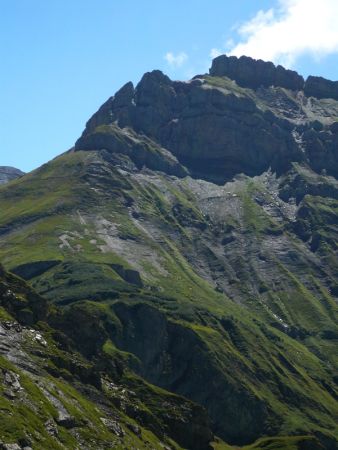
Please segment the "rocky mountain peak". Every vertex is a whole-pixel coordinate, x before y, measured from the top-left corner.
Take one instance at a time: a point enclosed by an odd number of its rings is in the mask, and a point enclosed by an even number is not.
[[[255,89],[262,86],[265,87],[275,86],[282,87],[293,90],[299,90],[303,89],[304,83],[304,78],[296,72],[291,70],[286,69],[280,65],[276,66],[271,62],[266,62],[262,60],[256,60],[250,57],[244,56],[238,58],[234,56],[221,55],[212,60],[212,65],[209,72],[211,76],[225,76],[237,82],[238,85]]]
[[[157,70],[149,71],[151,72],[146,72],[143,76],[137,87],[140,89],[147,85],[148,83],[151,84],[155,83],[158,84],[166,84],[171,86],[172,82],[168,76],[164,74],[161,70],[155,69]]]
[[[305,162],[317,171],[326,170],[333,175],[337,173],[336,135],[331,129],[333,118],[338,115],[338,104],[335,100],[335,83],[312,77],[306,81],[295,72],[273,64],[243,56],[239,58],[223,55],[214,59],[209,75],[200,75],[189,82],[173,81],[159,70],[146,73],[135,88],[131,82],[127,83],[96,112],[88,122],[82,137],[76,144],[76,150],[87,150],[104,149],[114,154],[126,153],[127,147],[129,156],[137,166],[143,165],[154,170],[170,169],[168,173],[185,174],[222,184],[236,175],[242,173],[251,176],[259,175],[270,167],[279,175],[289,169],[292,162]],[[126,132],[143,145],[121,146],[120,142],[125,142]],[[330,95],[331,100],[322,104],[319,99]],[[169,153],[178,161],[168,160]],[[144,136],[152,141],[145,144]]]
[[[128,106],[131,102],[135,94],[135,91],[134,86],[132,82],[128,82],[118,91],[117,91],[114,97],[114,106],[117,107],[121,107]]]

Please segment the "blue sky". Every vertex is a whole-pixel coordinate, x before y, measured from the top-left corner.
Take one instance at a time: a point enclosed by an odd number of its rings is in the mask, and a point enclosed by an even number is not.
[[[84,128],[85,123],[101,104],[127,81],[137,82],[145,71],[160,69],[175,79],[187,79],[198,73],[205,73],[210,66],[211,56],[226,52],[232,54],[246,54],[283,63],[305,75],[312,74],[338,80],[338,11],[337,0],[214,0],[209,4],[203,0],[123,0],[0,0],[0,165],[12,165],[26,171],[31,170],[71,147]]]

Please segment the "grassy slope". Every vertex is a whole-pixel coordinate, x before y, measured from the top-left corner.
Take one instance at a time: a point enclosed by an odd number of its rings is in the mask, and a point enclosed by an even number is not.
[[[5,272],[0,265],[0,323],[8,332],[2,331],[0,363],[0,434],[2,443],[27,445],[27,441],[34,449],[69,449],[84,448],[98,449],[112,447],[119,449],[133,448],[146,449],[162,449],[167,444],[174,450],[182,448],[170,436],[182,438],[187,415],[191,421],[188,426],[204,427],[205,423],[203,417],[200,419],[201,409],[183,398],[151,385],[127,369],[111,370],[128,356],[113,348],[112,344],[106,343],[103,349],[104,353],[98,366],[86,359],[76,350],[73,342],[67,341],[60,331],[50,326],[47,322],[66,321],[62,311],[58,310],[53,306],[44,309],[45,302],[19,278]],[[40,320],[25,327],[18,328],[17,320],[23,308],[39,315]],[[7,392],[13,388],[5,382],[8,375],[18,377],[20,389],[10,396]],[[72,419],[73,425],[67,426],[59,422],[60,406]],[[4,352],[4,347],[8,346],[9,341],[17,350],[12,353]],[[112,420],[116,424],[115,431],[103,421]],[[47,422],[52,423],[54,430],[52,434],[48,431]],[[95,307],[90,313],[97,314],[100,307]],[[44,343],[35,337],[42,336]],[[111,363],[105,366],[105,358]],[[182,426],[181,436],[179,430]]]
[[[310,433],[316,430],[335,434],[334,414],[338,413],[337,404],[322,385],[333,387],[330,368],[325,360],[334,356],[331,343],[327,342],[327,349],[320,344],[321,354],[316,336],[307,338],[307,342],[299,342],[265,324],[268,314],[253,301],[254,314],[250,314],[232,302],[197,275],[181,251],[180,244],[170,234],[157,242],[132,221],[125,206],[127,196],[137,201],[146,219],[158,222],[184,236],[188,245],[193,245],[189,232],[171,212],[171,204],[161,190],[154,186],[128,182],[118,172],[113,173],[114,185],[104,192],[105,186],[86,184],[87,167],[99,157],[94,153],[78,153],[65,155],[0,190],[0,207],[3,212],[0,218],[0,228],[9,230],[0,237],[0,258],[8,268],[32,261],[55,259],[69,263],[70,267],[58,266],[32,282],[52,299],[63,298],[86,300],[91,287],[93,292],[100,290],[108,293],[100,299],[109,306],[116,296],[128,302],[133,301],[131,295],[137,295],[142,301],[154,304],[175,320],[191,328],[207,346],[210,352],[210,360],[217,362],[218,368],[233,387],[244,388],[277,414],[271,429],[279,428],[277,422],[283,418],[279,431],[283,434],[299,432]],[[288,282],[287,289],[270,295],[270,307],[283,312],[290,322],[307,330],[335,329],[333,314],[335,306],[328,292],[323,293],[327,303],[320,302],[287,268],[281,267],[281,273]],[[123,282],[117,273],[104,264],[118,263],[127,267],[131,265],[122,252],[101,250],[104,241],[98,232],[95,220],[98,215],[116,223],[119,233],[136,242],[145,242],[150,250],[155,252],[159,263],[145,258],[142,262],[144,271],[152,273],[147,282],[148,289],[140,290]],[[245,209],[248,232],[263,236],[268,223],[264,214],[250,199],[251,186],[242,196],[242,204]],[[205,220],[189,195],[170,186],[171,195],[201,222]],[[235,335],[225,330],[218,324],[224,316],[236,324]],[[70,235],[69,246],[60,247],[60,235]],[[86,225],[82,224],[77,213],[86,214]],[[78,263],[84,264],[76,270]]]
[[[291,437],[269,438],[264,438],[259,440],[253,444],[248,446],[242,447],[243,450],[298,450],[303,448],[306,449],[319,449],[323,448],[317,440],[313,438],[306,436],[300,436],[298,437]],[[237,447],[230,446],[221,442],[214,442],[214,450],[235,450],[239,448]]]
[[[147,429],[142,429],[143,439],[139,438],[129,430],[127,426],[122,427],[125,434],[123,439],[119,439],[115,434],[108,430],[101,421],[101,417],[107,417],[105,411],[99,409],[95,403],[87,399],[64,380],[59,380],[52,377],[41,377],[34,379],[19,370],[12,364],[0,357],[0,369],[20,375],[20,383],[24,391],[24,401],[15,401],[7,399],[0,388],[1,395],[0,406],[2,413],[0,417],[0,430],[2,441],[9,443],[14,443],[29,438],[33,443],[35,450],[56,450],[64,448],[71,449],[78,449],[78,439],[85,442],[93,449],[101,448],[101,446],[114,443],[117,449],[130,448],[135,445],[141,449],[149,448],[146,441],[150,442],[155,449],[163,449],[160,439]],[[53,396],[58,399],[77,420],[80,425],[76,429],[78,436],[61,426],[58,427],[58,440],[48,434],[44,424],[49,420],[58,418],[54,405],[49,401],[41,387],[42,385],[47,386]],[[129,423],[134,421],[118,412],[114,412],[123,420]]]

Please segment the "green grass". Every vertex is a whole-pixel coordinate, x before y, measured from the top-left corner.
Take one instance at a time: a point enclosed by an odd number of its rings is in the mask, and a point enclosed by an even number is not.
[[[122,301],[129,305],[144,302],[157,308],[186,331],[203,350],[206,364],[219,384],[221,393],[229,390],[237,402],[244,390],[251,405],[263,403],[268,409],[271,433],[278,430],[284,434],[306,434],[327,429],[336,434],[334,416],[337,412],[337,404],[324,386],[333,387],[329,360],[334,364],[334,343],[321,337],[322,330],[336,330],[336,307],[331,295],[319,282],[315,273],[309,273],[306,280],[276,259],[270,261],[281,283],[279,289],[273,289],[269,282],[255,274],[250,263],[243,255],[234,262],[234,269],[242,275],[238,283],[238,292],[250,292],[245,296],[230,300],[199,275],[189,259],[197,236],[204,232],[195,225],[205,226],[205,241],[214,239],[214,226],[221,230],[231,223],[235,233],[239,231],[245,242],[263,242],[265,237],[284,232],[284,223],[278,225],[254,199],[257,193],[271,200],[263,185],[257,182],[243,182],[237,194],[242,213],[239,219],[230,213],[223,224],[213,224],[203,214],[186,183],[171,183],[166,177],[158,175],[155,181],[131,179],[127,181],[113,171],[108,175],[111,185],[103,190],[99,178],[92,182],[101,193],[95,193],[87,182],[90,166],[99,155],[91,152],[78,152],[62,156],[38,170],[0,189],[1,227],[9,227],[9,232],[0,236],[0,257],[8,268],[32,261],[58,259],[62,263],[31,281],[34,287],[53,301],[75,302],[66,312],[84,320],[82,337],[90,340],[90,325],[102,332],[102,342],[96,350],[109,360],[120,360],[124,365],[135,366],[141,362],[127,352],[121,352],[113,338],[112,329],[122,331],[121,325],[112,311],[114,302]],[[336,217],[337,209],[334,201],[308,197],[305,202],[309,219],[327,241],[336,233],[327,219]],[[129,255],[128,262],[120,249],[102,251],[106,239],[98,233],[97,218],[104,218],[113,223],[120,239],[143,247],[143,254]],[[141,265],[146,287],[140,289],[127,283],[111,268],[109,264],[119,264],[126,268]],[[276,324],[271,312],[281,317],[287,324],[304,332],[306,337],[298,341],[270,326]],[[50,368],[66,377],[73,376],[69,366],[57,368],[57,360],[62,361],[62,355],[50,357]],[[127,194],[141,212],[140,221],[134,221],[125,203]],[[151,414],[159,408],[153,402],[156,396],[152,390],[143,406],[145,414]],[[283,235],[293,248],[301,249],[302,243],[290,232]],[[263,293],[253,294],[248,288],[255,277],[264,288]],[[74,414],[89,414],[91,406],[79,400],[81,408],[74,407]],[[70,248],[60,248],[62,233],[70,236]],[[324,254],[333,259],[327,266],[335,267],[335,256],[333,247]],[[156,227],[164,235],[156,240],[150,235]],[[70,399],[76,395],[66,383],[64,389]],[[147,222],[153,225],[148,233],[141,228]],[[173,205],[179,205],[181,214],[174,214]],[[218,82],[225,88],[228,81],[222,79]],[[0,317],[6,318],[6,312],[0,309]],[[84,217],[86,223],[81,223],[78,212]],[[100,429],[96,416],[92,422]],[[67,400],[68,407],[73,409],[72,402]],[[228,326],[223,327],[222,318]]]
[[[0,356],[0,369],[20,373],[20,382],[24,390],[21,400],[8,401],[1,391],[0,406],[0,432],[1,440],[7,443],[15,443],[27,437],[33,442],[33,448],[39,450],[59,450],[65,447],[71,450],[78,448],[78,439],[68,429],[58,426],[58,439],[51,437],[45,430],[45,421],[52,419],[57,419],[57,411],[47,398],[44,393],[36,383],[39,380],[33,380],[21,372],[17,368]],[[53,378],[45,378],[43,382],[44,388],[49,390],[51,394],[61,402],[69,413],[79,421],[80,426],[76,429],[80,439],[88,444],[90,448],[95,449],[101,446],[113,445],[118,449],[132,448],[134,445],[141,449],[147,449],[146,439],[156,449],[161,449],[160,440],[149,430],[142,429],[143,439],[138,438],[123,423],[133,421],[120,412],[122,424],[125,434],[122,440],[107,429],[101,421],[101,417],[105,417],[106,413],[64,381]],[[174,449],[179,449],[176,443]]]
[[[258,440],[255,444],[248,446],[243,447],[243,449],[248,450],[298,450],[301,448],[306,448],[309,444],[309,446],[319,444],[317,440],[310,436],[297,436],[293,437],[287,437],[269,438],[265,438]]]
[[[271,438],[264,438],[260,439],[253,444],[246,446],[240,448],[243,450],[298,450],[309,447],[310,448],[315,444],[319,445],[318,441],[314,438],[310,436],[295,436],[293,437],[289,436],[281,437]],[[213,445],[214,450],[239,450],[239,447],[231,446],[220,441],[215,441]]]
[[[245,88],[243,88],[236,84],[236,82],[231,80],[230,79],[226,77],[204,76],[203,77],[207,84],[213,87],[219,88],[226,92],[226,93],[233,94],[240,96],[247,96],[250,94],[250,90]]]

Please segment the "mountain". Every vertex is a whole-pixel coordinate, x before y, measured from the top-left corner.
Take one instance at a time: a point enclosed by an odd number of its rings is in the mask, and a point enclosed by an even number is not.
[[[41,321],[69,344],[64,352],[75,352],[88,364],[96,367],[100,377],[122,385],[129,379],[140,402],[161,423],[153,427],[137,415],[138,426],[150,430],[160,439],[175,441],[164,445],[195,449],[227,449],[232,445],[258,449],[336,449],[338,440],[337,366],[338,232],[338,102],[336,83],[312,76],[305,80],[295,72],[247,57],[235,58],[222,55],[213,61],[209,74],[198,75],[188,82],[172,81],[160,71],[146,73],[136,87],[128,82],[92,116],[72,150],[0,189],[0,256],[3,266],[28,284],[52,311]],[[158,408],[157,388],[165,396],[176,395],[180,427],[170,416],[177,408],[163,401]],[[77,381],[57,373],[70,389],[87,390],[87,380]],[[96,399],[105,394],[102,385],[96,385]],[[88,432],[84,424],[69,434]],[[119,374],[109,368],[118,365]]]
[[[174,449],[182,448],[169,438],[170,436],[186,447],[205,448],[212,435],[207,423],[206,415],[202,408],[185,399],[150,385],[122,368],[124,358],[129,357],[113,348],[112,344],[106,344],[99,361],[90,361],[83,356],[60,329],[51,327],[50,323],[69,324],[72,318],[69,314],[48,306],[47,302],[20,279],[8,273],[0,266],[0,328],[1,412],[0,424],[1,434],[1,448],[9,450],[23,449],[61,449],[83,448],[98,449],[115,448],[164,449],[167,445]],[[96,310],[90,319],[95,320]]]
[[[24,175],[24,173],[20,170],[12,167],[4,166],[0,166],[0,185],[4,184],[8,182]]]

